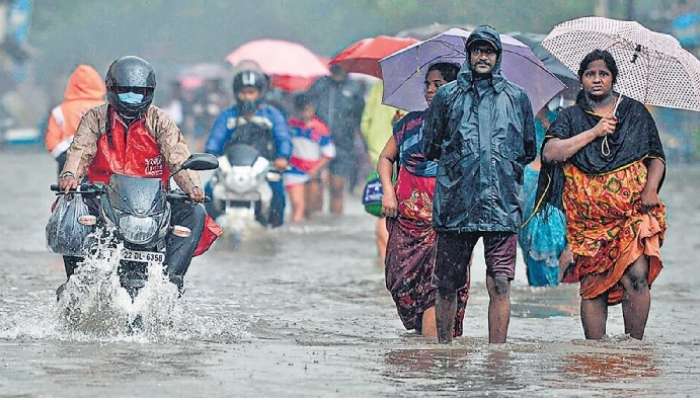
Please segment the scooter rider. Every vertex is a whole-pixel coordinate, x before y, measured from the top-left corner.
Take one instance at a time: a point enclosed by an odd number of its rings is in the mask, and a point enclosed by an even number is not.
[[[288,160],[291,155],[292,145],[287,123],[279,110],[263,101],[264,93],[267,86],[267,78],[260,72],[249,70],[244,70],[235,75],[233,81],[233,92],[236,101],[235,105],[223,111],[215,121],[205,147],[206,152],[219,156],[223,154],[226,146],[232,144],[247,144],[257,149],[263,157],[273,161],[273,167],[280,171],[284,171],[288,166]],[[282,225],[284,216],[285,202],[283,181],[279,180],[274,182],[268,182],[273,193],[269,218],[266,222],[273,227]],[[211,195],[211,183],[207,183],[206,192]],[[256,214],[258,221],[265,222],[265,218]]]
[[[190,156],[190,152],[178,127],[165,112],[151,105],[156,85],[155,71],[148,62],[136,56],[127,56],[115,60],[110,66],[105,79],[108,103],[91,109],[82,117],[63,170],[59,177],[59,188],[64,191],[77,188],[84,176],[91,183],[108,183],[112,173],[141,177],[161,178],[166,188],[169,183],[170,171],[178,170],[184,161]],[[189,266],[194,253],[208,247],[218,236],[210,231],[213,223],[200,203],[205,199],[198,174],[190,170],[181,170],[174,175],[175,182],[189,197],[191,201],[174,201],[171,206],[171,225],[179,225],[191,229],[190,237],[179,237],[169,233],[166,240],[166,253],[167,273],[170,280],[182,290],[184,276]],[[80,257],[66,257],[66,272],[69,278]]]

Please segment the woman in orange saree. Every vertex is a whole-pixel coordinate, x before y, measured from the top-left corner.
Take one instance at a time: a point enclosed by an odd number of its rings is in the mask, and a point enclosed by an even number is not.
[[[665,209],[658,196],[665,172],[664,154],[654,121],[642,104],[612,91],[619,72],[615,61],[608,51],[595,50],[585,57],[579,69],[579,77],[583,88],[575,105],[562,111],[547,133],[543,147],[544,171],[540,177],[538,192],[538,210],[545,201],[565,211],[567,223],[567,240],[576,260],[564,273],[563,282],[580,282],[581,316],[585,337],[589,339],[600,339],[606,334],[607,306],[622,303],[625,332],[635,339],[642,339],[650,307],[650,287],[662,269],[660,250],[666,228]]]

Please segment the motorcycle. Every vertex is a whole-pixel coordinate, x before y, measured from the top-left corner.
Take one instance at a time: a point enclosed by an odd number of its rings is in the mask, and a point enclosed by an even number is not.
[[[86,202],[99,206],[99,215],[84,214],[77,217],[80,228],[91,227],[90,232],[82,240],[82,244],[77,251],[66,255],[87,257],[116,259],[117,273],[121,287],[125,289],[134,304],[140,290],[145,287],[151,268],[158,268],[163,272],[166,267],[166,237],[170,231],[178,237],[188,237],[193,233],[186,226],[170,226],[171,202],[190,200],[188,195],[178,189],[166,191],[160,178],[144,178],[113,174],[108,185],[84,183],[76,190],[66,193],[60,191],[58,185],[51,185],[51,190],[60,195],[69,195],[80,194]],[[184,169],[197,170],[210,170],[218,167],[218,162],[213,155],[201,153],[190,156],[174,174]],[[47,226],[47,238],[50,244],[58,240],[51,236]],[[56,244],[51,249],[60,253],[60,245]],[[75,238],[67,239],[75,243]]]
[[[212,215],[218,215],[216,222],[223,227],[225,231],[240,234],[255,220],[262,226],[266,226],[270,216],[272,192],[268,182],[276,182],[282,179],[282,174],[273,168],[270,161],[264,157],[254,147],[243,144],[234,144],[227,147],[223,155],[218,158],[219,167],[212,178]]]

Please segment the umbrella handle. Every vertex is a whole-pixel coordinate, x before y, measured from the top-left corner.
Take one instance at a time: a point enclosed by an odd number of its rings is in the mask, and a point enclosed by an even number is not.
[[[619,94],[618,98],[617,98],[615,106],[612,114],[616,117],[617,110],[619,105],[621,102],[623,95],[621,94]]]
[[[610,156],[611,152],[608,141],[608,139],[607,134],[606,137],[605,135],[601,144],[601,154],[606,157]]]
[[[610,156],[611,152],[608,140],[608,135],[604,136],[603,140],[601,144],[601,154],[606,157]],[[616,116],[617,111],[618,107],[621,102],[622,98],[622,94],[619,94],[613,111],[613,116]]]

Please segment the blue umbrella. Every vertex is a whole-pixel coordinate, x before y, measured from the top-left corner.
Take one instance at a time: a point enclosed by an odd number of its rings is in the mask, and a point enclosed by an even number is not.
[[[423,95],[425,74],[430,65],[439,62],[449,62],[462,65],[466,59],[465,44],[470,32],[457,28],[453,28],[432,38],[410,46],[380,60],[384,83],[383,103],[395,107],[411,111],[424,110],[427,106]],[[503,46],[501,67],[505,77],[522,87],[528,94],[535,114],[557,94],[566,87],[558,78],[546,69],[544,65],[527,45],[507,35],[500,35]]]

